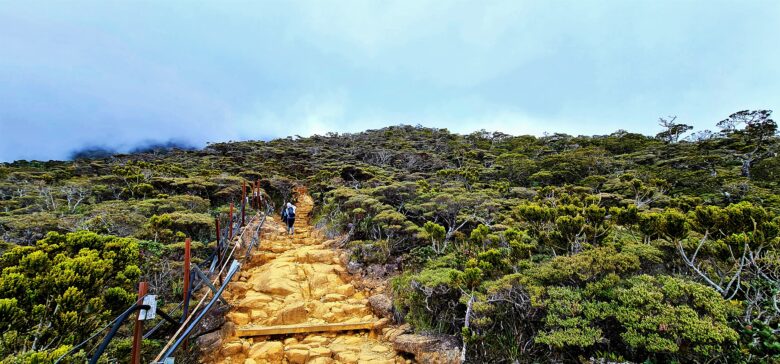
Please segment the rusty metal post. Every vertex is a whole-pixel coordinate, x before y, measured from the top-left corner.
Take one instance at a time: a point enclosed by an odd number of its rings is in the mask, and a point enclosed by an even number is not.
[[[184,255],[183,278],[183,299],[186,300],[188,291],[190,286],[190,280],[191,246],[191,239],[186,237],[185,244]]]
[[[241,226],[243,227],[245,224],[245,212],[246,204],[242,202],[241,207]]]
[[[131,361],[132,364],[141,364],[141,346],[143,330],[143,321],[139,320],[137,315],[135,315],[134,330],[133,344],[132,348]],[[137,304],[142,304],[144,296],[146,295],[148,290],[148,286],[147,282],[139,282],[138,295],[138,299]]]
[[[257,211],[261,211],[259,210],[263,208],[261,206],[260,208],[260,203],[262,200],[262,198],[260,194],[260,179],[258,179],[257,182]]]
[[[260,190],[257,185],[257,182],[252,182],[253,187],[254,185],[254,190],[252,193],[252,208],[256,210],[260,210],[257,208],[259,205],[257,202],[257,198],[260,194]]]
[[[230,205],[229,216],[229,223],[228,240],[232,240],[233,236],[233,220],[234,204],[232,201]]]
[[[219,216],[215,216],[216,236],[216,250],[217,262],[217,266],[219,266],[221,255],[220,228]]]
[[[246,195],[246,186],[246,181],[242,181],[242,189],[241,210],[241,226],[243,227],[245,223],[245,214],[246,200],[247,202]]]
[[[187,297],[191,282],[190,283],[191,252],[191,240],[188,236],[185,241],[184,263],[183,276],[183,299],[184,305],[188,305]],[[189,343],[185,341],[185,347]]]
[[[243,227],[245,223],[245,210],[247,193],[247,189],[246,180],[242,181],[242,189],[241,210],[241,226]]]

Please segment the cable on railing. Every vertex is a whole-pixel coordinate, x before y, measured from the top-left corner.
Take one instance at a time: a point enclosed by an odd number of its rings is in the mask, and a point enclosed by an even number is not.
[[[77,345],[67,352],[63,354],[55,360],[54,364],[58,364],[63,358],[72,354],[76,352],[80,348],[94,338],[100,333],[104,331],[114,323],[120,317],[130,312],[134,309],[135,305],[130,307],[107,324],[104,327],[97,331],[91,336]]]
[[[194,308],[191,315],[190,315],[173,335],[166,344],[166,345],[161,351],[157,358],[155,358],[154,362],[161,362],[160,359],[165,352],[169,350],[171,346],[175,344],[176,337],[180,337],[182,340],[187,337],[184,335],[180,336],[180,335],[184,329],[189,323],[195,312],[199,312],[199,308],[205,301],[207,295],[204,295]],[[238,248],[239,244],[233,244],[233,246],[226,258],[222,266],[217,275],[217,278],[221,277],[227,266],[228,261],[232,258],[235,251]],[[222,291],[226,288],[230,280],[226,278],[226,281],[223,283],[218,291],[219,294],[214,294],[212,301],[217,300]],[[205,310],[200,313],[199,317],[205,314]],[[232,273],[230,276],[232,279]],[[214,282],[216,282],[215,278]],[[187,335],[189,335],[188,331]]]
[[[214,293],[212,298],[203,310],[198,311],[208,295],[203,296],[193,310],[189,313],[189,302],[192,296],[205,282],[199,278],[197,284],[191,277],[195,274],[191,272],[190,281],[196,284],[190,286],[183,301],[167,314],[159,308],[155,310],[163,319],[141,337],[147,338],[154,334],[166,321],[174,325],[178,325],[178,329],[171,338],[158,356],[155,361],[165,354],[164,359],[170,356],[189,335],[196,325],[211,308],[221,295],[234,275],[240,269],[240,264],[234,259],[227,274],[224,284]],[[224,271],[240,244],[234,244],[229,253],[223,247],[229,243],[230,238],[238,234],[243,225],[246,206],[246,198],[242,198],[241,213],[241,220],[237,213],[231,213],[229,226],[225,226],[224,233],[217,237],[216,250],[202,263],[207,265],[211,261],[211,267],[207,270],[212,274],[215,267],[214,263],[222,262],[217,278],[221,278]],[[89,362],[91,364],[96,362],[103,353],[123,323],[132,312],[142,309],[150,309],[150,305],[136,304],[126,310],[88,338],[58,358],[54,363],[57,364],[64,358],[74,353],[109,327],[113,325],[111,331],[106,335]],[[253,232],[250,243],[247,247],[245,258],[249,257],[253,248],[257,245],[260,238],[260,232],[269,214],[273,211],[273,207],[265,201],[266,209],[261,220]],[[170,316],[180,308],[182,308],[182,314],[178,322]],[[192,320],[197,312],[197,317]]]
[[[148,305],[136,304],[119,316],[115,322],[111,330],[100,345],[95,353],[89,362],[89,364],[96,364],[99,358],[105,350],[108,345],[114,336],[121,326],[131,313],[138,310],[144,309],[148,310],[151,307]]]
[[[143,336],[144,339],[147,339],[153,335],[165,322],[164,320],[160,320],[153,328],[148,331]],[[184,301],[180,301],[178,305],[168,313],[169,317],[171,315],[183,305]],[[178,325],[181,322],[177,322]]]
[[[252,237],[252,239],[246,251],[245,258],[246,259],[250,258],[251,252],[254,247],[258,242],[260,237],[260,232],[265,222],[267,217],[272,211],[272,206],[266,202],[266,210]]]
[[[198,279],[193,286],[191,286],[188,292],[186,301],[189,302],[191,299],[192,292],[197,292],[203,285],[203,280]],[[143,336],[144,339],[147,339],[153,335],[164,324],[165,320],[160,320],[153,328],[148,331]],[[182,307],[185,301],[184,300],[179,302],[177,306],[167,313],[168,316],[172,316],[176,311]],[[182,312],[181,316],[177,323],[179,325],[183,322],[188,313]],[[204,263],[208,262],[208,261],[213,259],[215,255],[214,256],[214,252]],[[196,278],[198,276],[193,273]],[[205,267],[205,264],[202,266]]]
[[[163,319],[142,337],[147,338],[154,334],[166,321],[174,325],[178,324],[178,329],[167,343],[161,354],[168,349],[166,359],[188,337],[195,326],[211,308],[221,295],[234,275],[241,266],[237,261],[233,260],[225,281],[204,309],[199,312],[198,310],[208,295],[203,296],[193,310],[189,313],[189,303],[193,293],[203,285],[204,281],[200,278],[194,286],[190,286],[185,295],[185,299],[168,314],[158,308],[156,311]],[[212,273],[215,267],[213,263],[222,262],[217,278],[221,278],[224,271],[240,244],[234,244],[230,252],[221,248],[229,243],[229,238],[238,235],[242,226],[237,212],[230,215],[230,224],[224,228],[224,232],[218,236],[216,250],[202,263],[207,264],[213,261],[208,271]],[[103,353],[123,323],[132,312],[142,309],[149,309],[150,305],[136,304],[126,310],[88,338],[74,347],[66,353],[60,356],[54,363],[57,364],[64,358],[74,353],[112,325],[112,329],[105,337],[90,361],[90,363],[95,363]],[[265,201],[266,209],[260,222],[253,232],[251,241],[247,248],[246,259],[260,239],[260,231],[265,223],[267,216],[274,210],[269,203]],[[182,308],[182,314],[178,322],[170,316],[180,308]],[[244,198],[241,205],[241,212],[245,211],[246,202]],[[190,322],[197,312],[198,314],[194,321]],[[185,333],[179,336],[183,328]],[[192,279],[192,272],[189,280],[194,283]],[[178,341],[172,341],[178,336]]]
[[[162,363],[179,347],[204,316],[218,300],[224,290],[225,290],[232,278],[239,269],[240,265],[237,260],[233,260],[230,268],[226,277],[225,282],[215,294],[206,306],[191,323],[187,327],[174,343],[167,348],[161,357],[155,360],[155,362]]]

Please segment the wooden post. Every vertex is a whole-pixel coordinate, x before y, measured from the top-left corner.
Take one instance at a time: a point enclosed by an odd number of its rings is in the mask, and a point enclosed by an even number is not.
[[[232,240],[233,236],[233,220],[234,204],[232,201],[230,205],[229,218],[229,223],[228,240]]]
[[[136,318],[134,324],[134,333],[132,350],[131,357],[131,364],[141,364],[141,346],[143,330],[143,321],[138,320],[138,313],[134,317]],[[148,288],[147,282],[139,282],[138,297],[137,304],[143,304],[143,297],[147,294]]]

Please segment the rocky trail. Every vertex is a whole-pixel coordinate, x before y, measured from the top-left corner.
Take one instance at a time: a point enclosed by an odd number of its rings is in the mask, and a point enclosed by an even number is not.
[[[383,327],[387,320],[378,318],[372,311],[365,293],[356,289],[351,277],[342,264],[342,253],[330,246],[334,241],[327,241],[322,233],[310,226],[309,215],[313,207],[313,202],[309,194],[301,193],[298,200],[294,236],[288,236],[283,225],[278,218],[269,217],[262,231],[261,243],[243,268],[237,280],[231,283],[224,295],[231,307],[226,316],[228,321],[223,327],[221,345],[203,357],[203,362],[218,363],[310,363],[316,364],[339,363],[411,363],[394,350],[391,343],[380,340],[400,330]],[[375,330],[318,332],[264,336],[247,336],[240,334],[250,328],[293,325],[304,327],[314,324],[332,324],[336,323],[376,323]]]

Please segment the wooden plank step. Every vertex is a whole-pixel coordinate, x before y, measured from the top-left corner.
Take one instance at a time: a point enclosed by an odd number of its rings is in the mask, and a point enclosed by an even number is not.
[[[266,326],[252,326],[237,329],[237,336],[242,337],[277,335],[294,334],[300,333],[321,332],[351,331],[356,330],[369,330],[373,329],[377,321],[371,321],[369,322],[337,323],[315,324],[310,323],[290,325]]]

